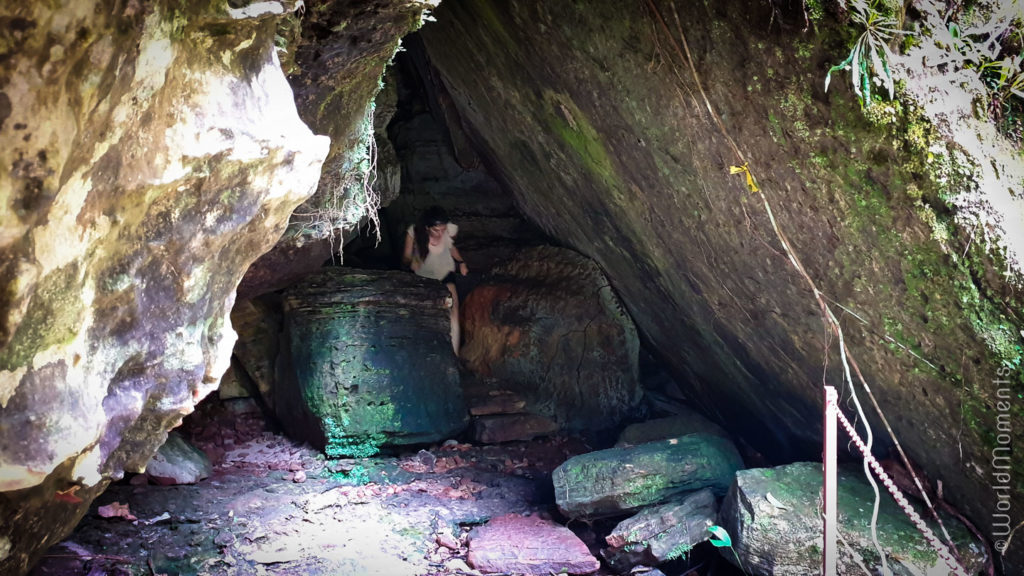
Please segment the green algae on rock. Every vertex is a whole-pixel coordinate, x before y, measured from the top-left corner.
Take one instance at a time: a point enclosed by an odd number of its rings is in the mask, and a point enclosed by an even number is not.
[[[719,436],[700,434],[692,434],[687,436],[637,445],[596,451],[571,458],[561,465],[552,473],[556,502],[562,512],[571,518],[601,516],[636,510],[645,506],[662,502],[678,494],[709,488],[716,494],[723,495],[733,480],[733,475],[744,465],[732,442]]]
[[[295,437],[305,439],[324,449],[331,458],[371,456],[383,445],[421,443],[443,440],[460,431],[469,421],[462,394],[457,362],[451,348],[449,322],[450,293],[440,284],[403,271],[375,272],[330,268],[304,278],[284,292],[284,337],[287,344],[287,376],[277,385],[275,406],[281,421]]]

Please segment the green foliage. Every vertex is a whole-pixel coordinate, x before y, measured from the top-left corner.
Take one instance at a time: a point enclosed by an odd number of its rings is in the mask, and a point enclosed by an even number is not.
[[[990,99],[988,113],[997,123],[1002,132],[1019,143],[1024,139],[1024,51],[1023,10],[1019,0],[1015,0],[1011,3],[994,8],[992,13],[984,15],[971,11],[960,15],[958,22],[950,22],[945,39],[954,51],[955,60],[966,68],[975,70],[988,89]]]
[[[666,554],[665,559],[667,561],[674,560],[679,558],[683,558],[688,555],[692,548],[689,544],[684,542],[685,543],[681,543],[673,548]]]
[[[804,10],[808,19],[813,22],[819,22],[824,18],[825,10],[821,0],[804,0]]]
[[[830,68],[826,76],[825,91],[829,87],[832,73],[846,69],[850,70],[854,90],[864,108],[870,107],[872,100],[872,84],[875,83],[886,89],[891,100],[894,96],[895,84],[889,64],[894,58],[888,43],[895,35],[903,33],[896,19],[885,15],[875,8],[875,2],[868,4],[867,0],[851,0],[851,19],[864,27],[864,31],[857,40],[847,58],[840,64]]]
[[[709,526],[708,530],[713,536],[709,538],[709,542],[716,547],[728,547],[733,553],[736,560],[737,564],[746,575],[747,573],[735,549],[732,545],[731,537],[726,529],[717,525]]]
[[[732,546],[731,538],[726,529],[720,526],[714,525],[707,528],[713,537],[709,538],[709,542],[716,547],[727,547],[731,548]]]
[[[305,10],[297,10],[284,16],[278,21],[274,39],[275,48],[282,68],[286,75],[292,75],[300,71],[295,59],[296,48],[301,41],[302,27],[302,17]]]

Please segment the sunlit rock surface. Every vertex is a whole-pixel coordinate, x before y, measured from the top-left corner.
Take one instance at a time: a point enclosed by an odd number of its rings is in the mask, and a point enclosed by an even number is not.
[[[359,457],[373,455],[381,445],[421,443],[443,440],[465,428],[469,418],[460,383],[458,363],[451,346],[449,311],[452,296],[441,283],[401,271],[357,271],[341,268],[328,268],[317,274],[306,277],[283,293],[285,358],[279,360],[281,378],[275,391],[277,416],[293,436],[323,447],[331,457]]]
[[[90,501],[125,470],[140,471],[167,435],[217,383],[227,366],[234,337],[228,319],[236,285],[249,264],[278,240],[291,210],[314,190],[329,143],[302,124],[273,49],[274,14],[252,17],[222,5],[76,1],[59,3],[8,3],[1,10],[5,54],[0,71],[0,416],[0,574],[22,574],[36,555],[72,529]],[[291,3],[266,2],[281,14]]]
[[[1011,483],[994,483],[993,449],[1024,445],[1024,426],[999,427],[999,420],[1024,423],[1021,294],[1003,275],[1020,269],[1010,252],[1021,229],[1021,157],[974,117],[985,97],[962,87],[978,85],[937,42],[949,37],[946,23],[925,11],[908,13],[908,24],[926,27],[912,39],[921,45],[901,64],[909,95],[928,99],[878,103],[863,113],[845,74],[833,74],[830,92],[824,93],[824,72],[844,59],[860,29],[830,13],[808,28],[801,10],[753,0],[681,3],[600,1],[581,3],[450,0],[439,7],[438,22],[421,30],[425,46],[465,125],[471,126],[494,175],[512,189],[519,207],[547,233],[597,261],[619,293],[643,338],[688,386],[684,393],[762,453],[784,459],[820,457],[822,381],[839,386],[844,375],[838,340],[823,327],[820,303],[775,234],[776,225],[843,326],[845,343],[903,445],[932,478],[943,481],[945,497],[990,532],[1001,498],[1023,501],[1024,458],[1012,458]],[[744,174],[730,175],[730,168],[746,162],[772,208],[772,220],[760,196],[750,192]],[[1021,571],[1024,539],[1017,537],[1007,558]],[[890,443],[876,417],[870,416],[880,451]],[[693,77],[680,34],[684,34],[701,86]],[[1021,518],[1016,514],[1003,522],[1003,537]],[[1007,246],[1009,260],[998,257],[998,244]],[[976,218],[993,207],[1000,217]],[[703,93],[722,123],[711,117]]]

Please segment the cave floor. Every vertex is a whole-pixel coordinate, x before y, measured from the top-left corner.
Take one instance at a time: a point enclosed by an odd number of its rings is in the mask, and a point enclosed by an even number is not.
[[[582,440],[564,437],[481,446],[453,442],[360,460],[326,461],[321,453],[263,428],[263,422],[249,422],[221,406],[202,423],[183,426],[184,435],[214,458],[214,475],[196,484],[163,486],[149,483],[143,474],[115,484],[98,498],[70,538],[50,549],[31,574],[35,576],[166,575],[412,575],[473,574],[465,563],[467,531],[491,517],[508,513],[556,515],[549,473],[568,457],[590,450]],[[131,518],[100,516],[99,506],[126,505]],[[590,526],[575,522],[570,526],[597,550],[598,540]]]

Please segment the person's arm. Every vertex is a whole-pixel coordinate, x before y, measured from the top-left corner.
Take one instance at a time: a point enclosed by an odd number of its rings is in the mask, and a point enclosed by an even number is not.
[[[415,272],[419,267],[419,263],[413,259],[414,239],[413,235],[407,233],[402,260],[402,264]]]
[[[458,249],[453,245],[452,245],[450,249],[451,254],[456,263],[458,272],[464,276],[468,274],[468,267],[460,253]]]

